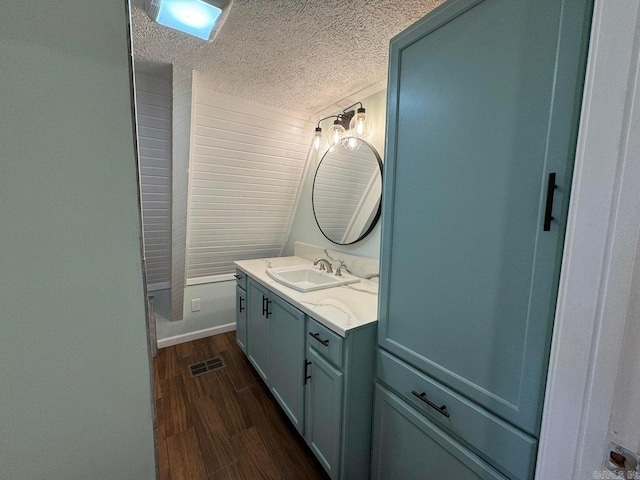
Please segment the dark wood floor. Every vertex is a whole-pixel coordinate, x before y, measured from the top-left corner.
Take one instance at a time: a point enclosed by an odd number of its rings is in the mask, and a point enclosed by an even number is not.
[[[235,342],[235,331],[159,350],[154,363],[154,392],[156,404],[158,453],[161,480],[179,480],[284,479],[325,480],[329,478],[304,442],[284,415],[264,384],[258,377]],[[189,365],[217,356],[222,357],[226,367],[195,377],[190,376]]]

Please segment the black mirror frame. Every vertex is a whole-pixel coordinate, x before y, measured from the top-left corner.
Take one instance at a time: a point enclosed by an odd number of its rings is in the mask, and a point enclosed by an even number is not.
[[[320,225],[315,211],[314,194],[318,172],[323,160],[328,153],[332,150],[328,149],[324,154],[316,169],[312,186],[312,196],[311,200],[314,219],[320,231],[325,238],[334,244],[339,245],[352,245],[367,237],[375,227],[380,219],[382,206],[382,197],[383,187],[381,190],[380,200],[378,203],[378,207],[375,216],[368,229],[355,240],[353,242],[345,243],[340,243],[335,241],[327,236]],[[381,185],[384,181],[383,174],[383,165],[382,160],[378,152],[374,146],[365,140],[359,139],[357,140],[369,147],[374,154],[377,161],[380,174]],[[350,137],[345,137],[345,139]]]

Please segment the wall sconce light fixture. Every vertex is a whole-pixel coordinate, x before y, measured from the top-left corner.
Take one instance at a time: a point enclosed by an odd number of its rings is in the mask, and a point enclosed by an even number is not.
[[[330,118],[334,118],[334,122],[328,130],[327,135],[327,140],[330,147],[338,145],[342,143],[344,137],[348,136],[350,137],[363,138],[369,135],[371,131],[371,123],[361,102],[357,102],[344,109],[342,113],[325,117],[319,120],[315,132],[313,143],[314,150],[319,151],[323,145],[325,141],[322,134],[321,122]],[[357,111],[353,110],[348,110],[357,105],[360,105]]]
[[[222,25],[231,6],[232,0],[145,0],[145,9],[149,17],[157,23],[202,39],[211,42]]]

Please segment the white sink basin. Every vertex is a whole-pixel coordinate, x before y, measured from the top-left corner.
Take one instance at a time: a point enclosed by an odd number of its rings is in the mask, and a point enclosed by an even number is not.
[[[300,266],[274,268],[266,270],[267,274],[272,278],[282,284],[302,292],[306,292],[339,286],[359,282],[360,278],[347,274],[340,276],[330,274],[308,265]]]

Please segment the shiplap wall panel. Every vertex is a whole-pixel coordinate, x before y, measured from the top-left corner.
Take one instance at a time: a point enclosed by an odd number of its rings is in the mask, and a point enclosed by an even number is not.
[[[169,283],[171,275],[171,208],[172,200],[171,183],[172,87],[169,80],[136,73],[136,91],[139,152],[140,156],[140,171],[145,258],[148,285]]]
[[[172,209],[172,258],[171,281],[171,321],[182,320],[184,315],[184,295],[186,268],[186,248],[189,184],[189,161],[191,138],[192,105],[193,87],[193,71],[173,65],[173,110],[172,189],[173,198]]]
[[[237,260],[276,256],[280,254],[300,186],[314,124],[290,114],[251,104],[196,85],[193,106],[193,132],[191,148],[187,260],[187,278],[191,280],[227,274],[234,272],[233,261]]]

